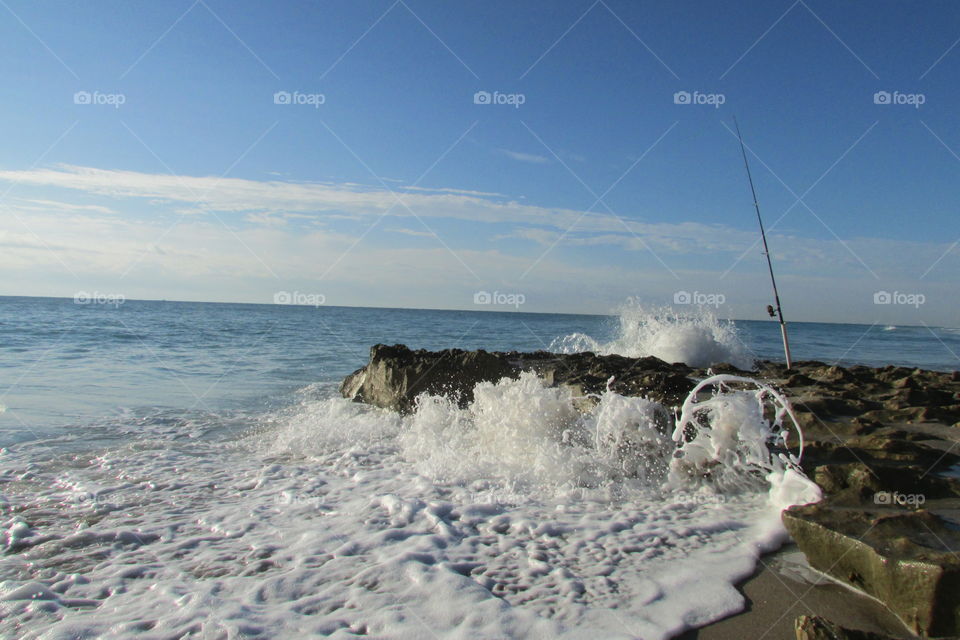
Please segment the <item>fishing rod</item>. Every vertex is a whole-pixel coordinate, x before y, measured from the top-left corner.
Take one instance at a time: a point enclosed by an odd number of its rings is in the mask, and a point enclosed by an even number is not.
[[[771,305],[766,306],[770,317],[778,317],[782,336],[787,368],[792,368],[792,361],[786,325],[783,315],[769,250],[754,184],[750,170],[743,140],[736,118],[734,117],[734,122],[752,195],[762,237],[764,252],[766,257],[773,290],[776,308]]]

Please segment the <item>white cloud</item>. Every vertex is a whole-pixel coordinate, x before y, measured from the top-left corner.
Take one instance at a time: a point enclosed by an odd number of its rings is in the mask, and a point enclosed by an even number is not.
[[[503,154],[515,160],[528,163],[537,164],[546,164],[550,162],[549,158],[541,155],[519,152],[506,149],[499,149]]]
[[[108,207],[100,205],[81,204],[39,199],[21,199],[19,207],[25,210],[48,211],[54,210],[69,211],[86,211],[107,214],[116,214],[116,211]]]
[[[381,214],[412,218],[389,191],[362,186],[163,175],[62,166],[28,171],[0,171],[0,180],[14,181],[39,193],[0,206],[0,266],[8,276],[4,293],[64,295],[98,286],[134,297],[270,301],[273,291],[297,289],[325,294],[330,304],[387,305],[471,308],[468,294],[479,289],[519,291],[528,296],[527,310],[605,311],[630,294],[668,303],[674,290],[723,291],[731,303],[730,314],[749,317],[766,304],[765,266],[753,230],[690,222],[639,222],[597,213],[522,204],[498,195],[452,189],[415,190],[398,195],[422,219],[451,220],[468,230],[457,243],[442,231],[436,244],[404,246],[400,236],[431,237],[427,230],[416,224],[383,228],[395,234],[388,246],[363,233]],[[920,318],[931,324],[957,324],[949,282],[960,261],[960,249],[946,256],[924,280],[919,277],[947,248],[947,244],[915,243],[879,238],[850,238],[847,244],[773,233],[771,241],[778,270],[795,319],[836,319],[831,310],[840,309],[846,318],[871,321],[873,290],[923,292],[929,301]],[[143,205],[149,203],[162,212],[216,212],[218,216],[143,216]],[[916,309],[881,309],[907,315],[889,318],[890,323],[909,322]],[[648,253],[651,248],[680,277],[678,281]],[[725,278],[719,277],[743,252],[747,257]],[[56,188],[82,194],[82,201],[74,203]],[[613,247],[600,251],[571,251],[577,247]],[[861,259],[881,277],[874,279],[860,264]],[[486,235],[466,223],[490,229]],[[521,277],[545,251],[537,266]],[[139,215],[125,215],[139,207]]]
[[[329,220],[342,219],[372,220],[385,214],[402,217],[441,218],[501,225],[524,225],[566,231],[572,227],[581,232],[623,234],[641,236],[656,250],[684,252],[707,249],[730,250],[735,246],[729,243],[722,245],[716,241],[718,230],[724,229],[729,234],[742,234],[732,229],[694,223],[646,223],[619,219],[614,215],[524,204],[495,195],[451,189],[400,191],[394,193],[381,188],[320,183],[295,183],[279,181],[259,181],[235,178],[179,176],[59,165],[55,168],[0,172],[0,180],[29,186],[65,189],[112,198],[138,198],[155,205],[174,203],[173,212],[187,215],[250,213],[277,215],[301,214]]]
[[[433,233],[425,230],[417,230],[406,228],[392,228],[387,230],[393,233],[395,233],[416,237],[434,238],[437,236]]]

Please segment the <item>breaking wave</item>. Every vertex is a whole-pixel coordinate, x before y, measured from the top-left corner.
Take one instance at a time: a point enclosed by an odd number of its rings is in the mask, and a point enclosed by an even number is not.
[[[415,413],[407,417],[338,398],[332,385],[303,394],[296,404],[264,417],[255,433],[240,441],[193,438],[157,440],[152,433],[132,434],[113,448],[62,464],[38,443],[1,452],[6,468],[2,533],[9,562],[0,565],[0,635],[39,639],[76,637],[135,638],[422,637],[426,627],[446,638],[627,637],[663,640],[741,610],[745,602],[735,585],[753,572],[760,555],[785,539],[779,509],[820,498],[816,486],[799,473],[786,451],[787,439],[796,435],[787,402],[773,390],[749,379],[721,376],[702,381],[678,416],[653,401],[606,392],[583,399],[528,374],[475,387],[475,401],[464,409],[440,397],[421,396]]]
[[[740,338],[733,321],[722,321],[705,309],[699,309],[695,312],[681,312],[668,308],[645,307],[631,298],[618,311],[618,332],[612,340],[603,342],[583,333],[576,333],[555,339],[550,346],[551,350],[562,353],[572,353],[588,351],[604,355],[615,354],[631,357],[654,356],[671,363],[681,362],[694,367],[703,367],[722,362],[730,363],[742,369],[752,369],[755,361]]]

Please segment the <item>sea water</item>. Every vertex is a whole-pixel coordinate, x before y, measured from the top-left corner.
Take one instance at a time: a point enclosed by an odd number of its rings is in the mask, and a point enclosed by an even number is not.
[[[630,333],[694,360],[702,355],[735,362],[745,353],[775,358],[777,329],[768,323],[726,323],[704,316],[672,318],[630,306],[618,317],[139,302],[113,307],[76,305],[67,300],[0,298],[0,436],[0,533],[6,551],[0,562],[0,636],[36,638],[285,638],[289,637],[474,638],[583,637],[664,638],[740,610],[744,601],[734,585],[754,570],[758,556],[783,541],[779,509],[818,498],[816,488],[796,471],[785,445],[798,436],[781,399],[751,382],[719,381],[683,407],[685,414],[704,412],[694,433],[671,432],[672,410],[645,399],[602,393],[585,415],[575,410],[569,391],[547,388],[532,375],[479,385],[473,405],[462,409],[439,397],[423,397],[408,417],[339,399],[336,387],[342,376],[365,362],[370,344],[399,342],[422,348],[557,349],[591,339],[597,351],[647,355]],[[953,368],[938,341],[958,346],[948,331],[928,338],[918,330],[793,324],[796,357]]]

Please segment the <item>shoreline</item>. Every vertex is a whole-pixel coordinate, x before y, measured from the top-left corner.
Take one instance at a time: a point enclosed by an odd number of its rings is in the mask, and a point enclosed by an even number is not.
[[[789,540],[780,549],[761,556],[754,574],[736,586],[747,602],[743,610],[717,621],[676,635],[674,640],[791,640],[796,639],[795,625],[800,615],[821,616],[845,628],[877,634],[897,640],[911,640],[918,637],[910,632],[905,623],[878,600],[830,578],[809,567],[796,544]]]

